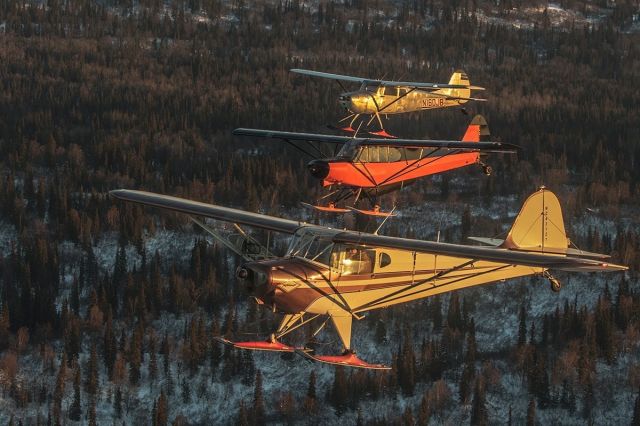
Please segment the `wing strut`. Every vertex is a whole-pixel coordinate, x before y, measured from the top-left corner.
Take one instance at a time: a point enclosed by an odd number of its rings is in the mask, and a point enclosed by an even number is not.
[[[189,219],[213,237],[217,241],[247,261],[254,261],[274,257],[269,251],[267,247],[265,247],[256,240],[241,229],[237,224],[233,224],[238,233],[226,237],[221,234],[193,216],[189,215]]]

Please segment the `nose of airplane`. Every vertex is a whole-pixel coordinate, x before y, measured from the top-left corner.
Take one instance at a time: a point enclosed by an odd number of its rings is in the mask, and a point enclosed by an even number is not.
[[[319,179],[323,179],[327,177],[329,173],[329,169],[330,169],[329,165],[326,161],[322,160],[312,160],[307,166],[310,173],[313,177]]]
[[[344,95],[340,95],[338,99],[340,105],[347,110],[349,110],[350,107],[352,102],[351,96],[343,94]]]
[[[271,281],[271,276],[270,271],[266,268],[259,267],[256,265],[243,264],[237,268],[236,273],[237,278],[249,294],[263,300],[269,290],[269,285]]]

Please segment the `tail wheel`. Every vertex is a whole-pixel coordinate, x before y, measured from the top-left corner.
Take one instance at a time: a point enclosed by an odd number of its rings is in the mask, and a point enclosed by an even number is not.
[[[482,168],[484,174],[488,176],[489,176],[493,173],[493,169],[492,167],[487,165],[483,165]]]
[[[558,292],[561,290],[562,286],[559,280],[555,278],[551,278],[549,279],[551,290],[557,293]]]

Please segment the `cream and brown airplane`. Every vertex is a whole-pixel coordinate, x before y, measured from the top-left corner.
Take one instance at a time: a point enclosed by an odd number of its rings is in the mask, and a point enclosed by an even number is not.
[[[464,71],[458,70],[452,74],[448,83],[437,83],[402,81],[380,80],[302,69],[291,69],[291,72],[308,76],[335,80],[340,86],[343,91],[338,98],[339,104],[350,114],[342,119],[340,123],[349,121],[348,125],[337,126],[336,129],[349,133],[356,133],[355,122],[360,116],[370,117],[366,124],[367,128],[376,118],[380,127],[378,131],[369,133],[384,137],[392,137],[384,128],[381,116],[385,116],[434,109],[453,107],[462,107],[469,101],[486,101],[486,99],[471,97],[471,90],[481,91],[485,88],[471,85],[468,76]],[[361,86],[355,91],[347,91],[341,82],[356,83]]]
[[[471,238],[487,246],[472,246],[394,237],[337,229],[141,191],[115,190],[110,194],[117,199],[185,213],[222,243],[244,257],[246,262],[235,272],[239,281],[256,301],[284,315],[280,325],[266,341],[242,342],[222,341],[237,348],[286,352],[298,352],[315,361],[362,368],[387,369],[384,365],[368,363],[357,357],[351,346],[351,331],[353,319],[360,320],[365,312],[425,298],[442,293],[523,276],[537,275],[547,278],[555,291],[560,289],[559,282],[549,271],[594,272],[625,271],[627,267],[609,263],[608,256],[570,248],[558,198],[547,189],[541,188],[526,200],[506,239]],[[281,338],[316,319],[325,320],[314,336],[330,319],[344,347],[341,355],[318,355],[305,348],[299,348],[280,342]],[[285,256],[275,256],[240,229],[239,224],[292,235]],[[241,232],[239,239],[224,238],[196,217],[203,217],[231,223]]]

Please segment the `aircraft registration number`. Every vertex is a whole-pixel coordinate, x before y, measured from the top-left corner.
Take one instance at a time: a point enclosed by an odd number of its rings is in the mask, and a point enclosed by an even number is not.
[[[445,99],[443,98],[424,98],[426,99],[422,99],[422,106],[423,108],[444,107],[445,103]]]

